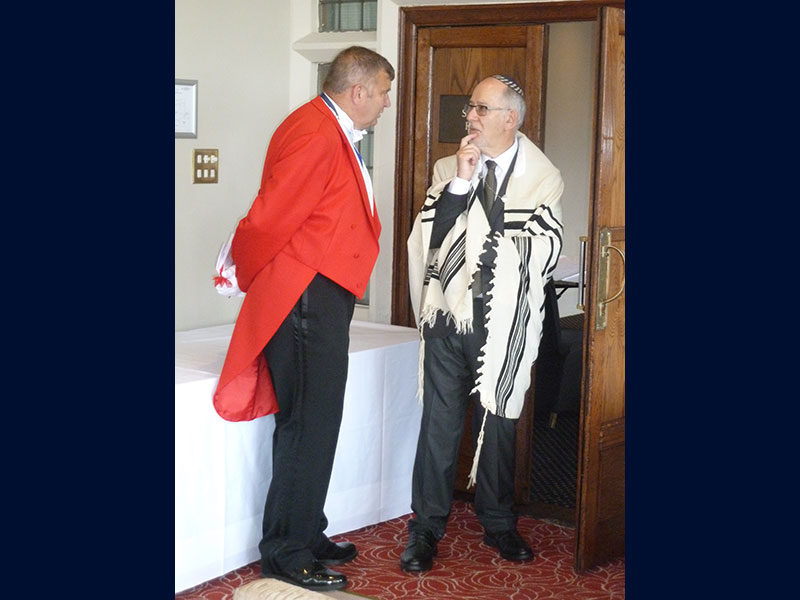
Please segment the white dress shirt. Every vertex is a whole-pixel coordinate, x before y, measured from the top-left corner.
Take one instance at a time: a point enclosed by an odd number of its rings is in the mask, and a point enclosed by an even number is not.
[[[485,164],[487,160],[493,160],[496,164],[495,172],[498,185],[498,191],[502,184],[510,166],[518,147],[518,143],[515,136],[513,144],[504,152],[494,158],[489,157],[482,153],[479,167],[474,170],[471,182],[457,176],[451,181],[448,188],[451,193],[459,195],[468,193],[470,189],[476,188],[480,179],[486,175],[487,169]]]
[[[374,205],[373,190],[371,178],[362,158],[355,147],[355,143],[361,140],[367,132],[366,130],[355,130],[353,121],[328,95],[323,93],[321,96],[336,117],[341,128],[348,140],[351,140],[351,147],[358,161],[368,194],[371,212],[374,216]]]

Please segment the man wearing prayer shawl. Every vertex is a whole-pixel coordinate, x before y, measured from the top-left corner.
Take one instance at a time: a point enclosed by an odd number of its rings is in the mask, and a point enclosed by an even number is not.
[[[498,549],[504,559],[521,561],[533,559],[533,551],[517,532],[517,517],[513,510],[516,424],[530,383],[530,370],[537,356],[544,315],[544,288],[556,265],[562,247],[561,199],[563,182],[559,169],[518,129],[526,114],[522,88],[512,78],[497,74],[478,83],[464,109],[469,133],[462,139],[457,153],[436,162],[432,182],[408,240],[411,301],[421,334],[419,382],[423,413],[413,474],[409,542],[399,561],[406,572],[430,570],[438,541],[443,537],[451,506],[460,441],[469,401],[473,402],[473,429],[476,449],[469,484],[476,485],[475,508],[487,544]]]

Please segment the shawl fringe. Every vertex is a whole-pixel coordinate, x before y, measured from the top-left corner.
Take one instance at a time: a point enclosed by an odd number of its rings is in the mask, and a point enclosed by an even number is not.
[[[467,487],[468,489],[474,486],[476,482],[477,473],[480,456],[484,438],[484,433],[486,421],[489,411],[485,409],[480,431],[478,437],[476,450],[468,480]]]
[[[437,315],[442,314],[445,318],[448,325],[452,323],[455,328],[457,334],[467,334],[472,333],[473,327],[473,319],[472,315],[466,318],[458,318],[449,312],[445,311],[438,307],[431,305],[427,305],[422,311],[419,318],[420,324],[420,332],[425,324],[432,328],[437,320]]]

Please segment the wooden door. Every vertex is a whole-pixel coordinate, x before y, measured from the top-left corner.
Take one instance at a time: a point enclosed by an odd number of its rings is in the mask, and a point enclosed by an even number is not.
[[[436,160],[456,153],[461,138],[466,134],[466,121],[460,111],[469,98],[472,90],[481,80],[495,74],[506,74],[517,80],[524,89],[527,105],[525,121],[520,130],[541,147],[543,140],[543,112],[546,30],[544,25],[494,25],[459,27],[425,27],[418,32],[416,51],[415,107],[413,156],[415,164],[412,195],[413,215],[422,207]],[[532,410],[526,408],[518,422],[516,497],[518,503],[526,502],[530,492],[531,446],[530,434]],[[461,444],[455,487],[456,492],[472,493],[467,484],[473,456],[471,418],[472,411],[470,407]]]
[[[601,10],[600,49],[592,203],[590,207],[586,287],[587,293],[584,332],[584,372],[579,449],[575,570],[581,572],[624,553],[625,517],[625,278],[624,266],[625,230],[625,9],[605,8]]]

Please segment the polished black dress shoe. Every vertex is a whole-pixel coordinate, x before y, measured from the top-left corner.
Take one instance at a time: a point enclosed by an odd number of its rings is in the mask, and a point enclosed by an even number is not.
[[[401,557],[400,564],[402,570],[418,572],[427,571],[432,568],[433,558],[437,553],[437,541],[432,532],[425,530],[411,532],[407,546]]]
[[[269,577],[281,580],[309,590],[318,591],[338,590],[345,588],[347,584],[347,580],[344,574],[328,569],[319,561],[315,561],[306,567],[287,571],[281,573],[271,574],[262,572],[262,577]]]
[[[486,532],[484,536],[484,542],[488,545],[499,549],[501,557],[513,561],[527,561],[533,558],[533,551],[515,529],[501,532]]]
[[[328,544],[324,550],[318,553],[314,553],[315,559],[325,565],[340,565],[351,561],[357,557],[358,551],[354,544],[347,542],[334,543],[328,540]]]

